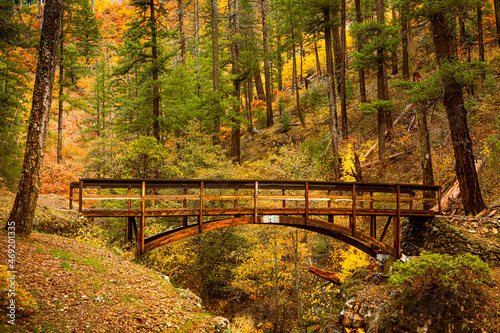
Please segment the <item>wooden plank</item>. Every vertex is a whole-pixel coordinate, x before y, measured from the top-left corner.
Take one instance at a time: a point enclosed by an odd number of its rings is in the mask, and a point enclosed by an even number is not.
[[[146,198],[148,200],[152,199],[155,200],[197,200],[195,201],[199,200],[199,195],[189,195],[185,194],[187,195],[147,195]]]
[[[382,243],[384,239],[389,226],[391,221],[393,217],[394,216],[389,216],[385,226],[384,227],[382,234],[379,240],[380,240]]]
[[[83,200],[142,200],[142,199],[141,195],[87,195],[82,197]]]
[[[128,209],[131,209],[131,200],[129,200],[128,203]],[[128,191],[128,195],[131,196],[131,188],[129,188]]]
[[[187,227],[188,223],[188,217],[186,216],[184,216],[182,220],[183,220],[183,226],[186,227]],[[183,209],[186,209],[187,207],[187,201],[185,198],[183,201]],[[184,195],[185,197],[187,194],[187,189],[183,189]]]

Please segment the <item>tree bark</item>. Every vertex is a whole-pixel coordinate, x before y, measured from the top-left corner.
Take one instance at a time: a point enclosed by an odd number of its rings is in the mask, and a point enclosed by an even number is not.
[[[365,81],[365,74],[364,69],[359,69],[358,71],[359,79],[360,102],[365,103],[367,102],[366,88]],[[358,23],[362,23],[363,21],[362,11],[361,6],[361,0],[355,0],[356,16],[356,22]],[[362,39],[360,35],[358,35],[357,38],[357,46],[358,52],[362,52],[361,51],[363,47],[363,43]]]
[[[392,55],[392,75],[397,75],[398,73],[398,55],[396,50]],[[398,18],[397,17],[396,10],[394,6],[393,5],[391,11],[392,13],[392,17],[393,23],[397,23]]]
[[[408,81],[409,79],[410,81],[409,63],[408,40],[409,26],[410,24],[408,18],[408,9],[405,7],[401,9],[401,16],[400,16],[402,28],[402,63],[403,79]]]
[[[217,0],[211,0],[211,17],[212,47],[212,68],[213,90],[215,96],[214,117],[214,128],[213,139],[215,143],[220,143],[220,103],[219,99],[220,89],[219,58],[218,37],[218,15]]]
[[[340,30],[338,26],[336,27],[331,27],[332,31],[333,43],[334,56],[335,68],[335,76],[337,93],[340,95],[341,93],[341,77],[342,67],[341,60],[342,56],[341,45]],[[338,17],[338,10],[333,10],[333,19],[336,21]]]
[[[156,20],[155,15],[155,5],[154,0],[150,0],[149,4],[150,10],[151,36],[152,67],[153,87],[153,134],[156,139],[159,140],[161,139],[160,134],[160,127],[159,123],[160,113],[160,106],[159,83],[159,71],[158,56],[157,52],[158,48],[157,39]]]
[[[500,46],[500,0],[494,0],[493,3],[494,3],[495,21],[497,33],[497,41]]]
[[[186,42],[184,30],[184,11],[183,7],[182,0],[177,0],[178,13],[179,35],[179,39],[181,58],[181,62],[184,66],[185,63],[186,43]]]
[[[276,22],[278,31],[277,36],[277,42],[276,51],[277,55],[276,59],[277,59],[276,63],[277,71],[277,79],[278,91],[282,92],[283,90],[282,68],[283,67],[282,54],[281,36],[280,29],[280,22],[279,20]]]
[[[347,141],[348,135],[348,130],[347,126],[348,122],[347,116],[346,85],[346,77],[347,73],[346,68],[346,56],[347,52],[346,35],[346,0],[342,0],[341,9],[341,27],[340,25],[341,33],[341,56],[340,60],[341,66],[341,89],[340,93],[341,97],[341,113],[342,135],[342,139]]]
[[[38,59],[32,102],[32,107],[29,124],[24,160],[16,197],[7,225],[15,224],[16,233],[20,235],[29,235],[32,230],[32,225],[39,193],[41,173],[46,143],[52,98],[52,91],[56,67],[58,42],[60,35],[61,22],[63,11],[63,0],[47,0],[45,4]]]
[[[264,87],[262,80],[260,69],[261,68],[257,68],[254,75],[255,86],[257,95],[257,99],[264,100],[265,100],[265,96]]]
[[[377,74],[377,98],[380,100],[389,100],[386,74],[385,61],[385,49],[377,49],[377,53],[379,60]],[[383,161],[385,154],[385,137],[386,127],[389,132],[392,126],[392,122],[389,110],[378,110],[378,130],[379,152],[379,160]],[[377,22],[383,25],[385,24],[385,9],[384,0],[376,0],[377,18]]]
[[[456,164],[455,167],[457,176],[460,186],[465,214],[476,214],[486,208],[482,197],[475,165],[472,143],[469,133],[467,121],[467,112],[464,106],[462,87],[453,75],[445,75],[442,77],[443,89],[443,104],[445,108],[448,120]],[[458,61],[457,54],[457,48],[454,37],[449,28],[447,18],[445,14],[435,14],[430,19],[433,38],[436,51],[436,57],[440,66],[449,63],[453,64]]]
[[[62,161],[62,147],[63,125],[63,95],[64,73],[64,66],[63,62],[64,58],[64,30],[63,32],[64,26],[64,14],[61,20],[61,28],[59,46],[59,76],[58,107],[58,125],[57,148],[57,162],[59,165]]]
[[[264,62],[265,88],[266,108],[266,127],[270,127],[274,124],[273,119],[272,101],[271,82],[271,78],[269,58],[268,41],[267,13],[267,0],[261,0],[261,9],[262,31],[263,44]]]
[[[422,172],[423,185],[434,185],[434,180],[433,171],[431,150],[430,141],[430,136],[428,128],[427,117],[427,113],[425,109],[418,107],[416,113],[418,133],[419,134],[420,152],[420,156]],[[423,196],[425,198],[434,198],[436,194],[431,191],[424,191]],[[433,203],[430,201],[424,201],[423,204],[424,209],[429,209],[433,207]]]
[[[334,180],[340,180],[341,175],[340,172],[340,168],[338,146],[337,115],[336,109],[335,86],[334,68],[332,48],[331,20],[330,9],[324,9],[323,13],[325,24],[325,45],[327,69],[328,90],[329,110],[329,116],[330,120],[329,124],[330,140],[332,148],[333,160],[333,165],[332,165]]]
[[[239,65],[239,53],[240,53],[238,37],[239,33],[239,0],[228,0],[229,14],[229,21],[230,31],[233,38],[231,44],[231,56],[232,68],[231,73],[233,76],[233,89],[234,87],[233,95],[235,99],[233,106],[234,117],[233,121],[234,123],[232,127],[232,156],[234,161],[238,163],[241,161],[241,126],[239,117],[240,111],[240,102],[241,80],[239,76],[240,72]]]
[[[478,33],[478,41],[479,57],[479,61],[485,62],[485,58],[484,38],[483,27],[483,19],[482,6],[478,4],[477,11],[477,15],[478,27],[477,25]]]

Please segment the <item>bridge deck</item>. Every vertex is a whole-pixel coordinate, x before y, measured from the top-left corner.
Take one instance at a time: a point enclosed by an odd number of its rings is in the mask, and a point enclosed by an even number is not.
[[[401,217],[432,216],[440,214],[440,187],[408,184],[390,184],[301,181],[237,180],[179,180],[153,179],[104,179],[85,178],[70,184],[70,209],[73,209],[73,202],[77,200],[79,212],[88,217],[129,217],[129,238],[132,239],[132,229],[136,217],[140,217],[140,227],[136,237],[140,244],[142,254],[166,242],[176,239],[181,235],[205,231],[224,226],[231,220],[232,225],[254,223],[266,223],[266,217],[274,217],[278,224],[289,225],[325,233],[327,231],[334,237],[353,243],[364,241],[357,247],[369,244],[372,251],[376,248],[400,257],[400,225]],[[145,217],[181,217],[182,226],[148,238],[144,237]],[[357,216],[370,216],[369,234],[363,234],[357,224]],[[381,236],[377,238],[377,217],[388,216]],[[382,243],[392,219],[393,244]],[[348,227],[333,223],[335,216],[348,216]],[[113,208],[95,208],[96,201],[110,201],[114,201]],[[187,222],[195,216],[198,223],[192,225]],[[322,225],[322,218],[328,220],[326,225]],[[322,227],[314,227],[314,223],[319,223]],[[294,216],[299,219],[286,219]],[[363,235],[371,238],[366,240]],[[427,208],[434,205],[433,209]]]

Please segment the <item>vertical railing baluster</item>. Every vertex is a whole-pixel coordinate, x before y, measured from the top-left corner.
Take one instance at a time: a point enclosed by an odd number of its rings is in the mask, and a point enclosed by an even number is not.
[[[83,209],[83,180],[80,180],[79,187],[79,213],[81,213]]]
[[[353,184],[352,191],[352,219],[351,223],[352,235],[354,237],[356,229],[356,184]]]
[[[183,227],[187,227],[188,223],[188,218],[187,216],[183,216]],[[183,209],[186,209],[187,207],[187,201],[184,197],[183,202]],[[187,194],[187,189],[184,189],[183,192],[184,196],[188,195]],[[184,213],[185,215],[185,212]]]
[[[305,225],[309,224],[308,223],[309,213],[309,186],[307,181],[305,184]]]
[[[401,217],[400,196],[400,187],[398,184],[397,189],[397,213],[396,220],[394,223],[394,244],[398,259],[400,256],[401,249],[400,238],[400,229]]]
[[[140,253],[143,254],[144,252],[144,246],[145,226],[145,204],[146,188],[146,184],[143,180],[142,184],[141,193],[141,211],[140,232],[140,243],[141,241],[140,248]]]
[[[258,211],[258,181],[255,181],[254,198],[254,223],[257,223]]]
[[[204,187],[204,183],[202,180],[200,183],[200,204],[199,221],[199,232],[201,233],[203,230],[203,203]]]

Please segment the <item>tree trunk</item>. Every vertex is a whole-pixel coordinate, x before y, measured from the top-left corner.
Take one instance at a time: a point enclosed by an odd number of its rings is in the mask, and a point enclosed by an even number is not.
[[[262,80],[260,69],[261,68],[257,68],[254,75],[255,86],[257,95],[257,99],[264,100],[265,98],[264,86]]]
[[[293,76],[292,83],[295,88],[296,102],[296,110],[300,121],[302,126],[305,126],[305,122],[300,105],[300,101],[299,88],[297,74],[296,48],[295,44],[293,22],[291,22],[291,26],[292,46],[292,59],[293,71],[292,69]]]
[[[484,38],[483,29],[483,19],[482,6],[478,4],[477,11],[477,15],[478,27],[477,25],[478,33],[478,41],[479,57],[479,61],[485,62],[485,58]]]
[[[159,140],[161,139],[160,134],[160,127],[159,123],[160,113],[160,106],[159,83],[159,69],[157,49],[158,49],[157,38],[156,22],[155,13],[155,5],[154,0],[150,0],[149,4],[150,10],[151,36],[152,67],[153,87],[153,134],[156,139]]]
[[[497,41],[500,46],[500,0],[494,0],[494,5],[495,19],[497,35]]]
[[[340,95],[341,93],[341,77],[342,67],[341,60],[342,56],[341,45],[340,31],[339,27],[333,27],[332,30],[333,44],[335,67],[335,76],[337,93]],[[337,22],[338,15],[338,11],[334,9],[333,16],[333,20]]]
[[[453,75],[442,76],[443,90],[443,103],[447,115],[456,163],[455,168],[461,191],[465,214],[476,214],[485,209],[475,166],[472,143],[469,133],[467,121],[467,112],[464,106],[462,87]],[[457,49],[453,33],[450,31],[447,19],[446,14],[437,14],[431,17],[431,21],[432,33],[436,51],[436,57],[440,66],[446,63],[457,64]]]
[[[43,25],[42,12],[42,6],[41,1],[43,0],[37,0],[38,14],[40,27],[39,29],[41,30]]]
[[[217,0],[211,0],[211,21],[212,43],[212,68],[213,90],[215,96],[214,115],[214,128],[213,139],[215,143],[220,143],[220,100],[219,102],[220,89],[219,59],[218,36],[218,13]]]
[[[408,17],[408,9],[405,7],[401,9],[401,13],[402,37],[402,62],[403,80],[410,80],[409,63],[408,40],[409,27],[410,23]]]
[[[231,55],[232,69],[231,73],[233,76],[233,89],[234,87],[233,95],[235,99],[233,106],[234,117],[233,121],[234,123],[232,127],[232,156],[234,161],[238,163],[241,161],[241,126],[239,118],[240,110],[240,100],[241,80],[239,76],[239,40],[233,37],[231,44]],[[228,0],[229,14],[229,24],[231,35],[234,37],[239,35],[239,0]]]
[[[273,124],[272,95],[271,88],[271,78],[269,58],[268,41],[267,13],[267,0],[261,0],[261,12],[263,44],[264,62],[265,87],[266,101],[266,127],[270,128]]]
[[[185,38],[184,27],[184,11],[183,7],[182,0],[177,0],[178,17],[179,31],[179,39],[181,58],[181,62],[184,66],[185,64],[186,42]]]
[[[64,14],[61,20],[61,28],[59,44],[59,77],[58,108],[58,125],[57,148],[57,162],[59,165],[62,161],[62,147],[63,125],[63,98],[64,66],[63,62],[64,58],[64,35],[63,31],[64,27]]]
[[[417,107],[416,115],[417,121],[417,125],[419,137],[420,149],[420,156],[422,172],[423,185],[434,185],[434,180],[433,171],[431,150],[430,141],[430,137],[427,122],[427,113],[425,109]],[[434,198],[436,194],[431,191],[425,191],[423,195],[425,199],[426,198]],[[433,202],[429,201],[424,201],[423,205],[425,209],[429,209],[433,207]]]
[[[389,100],[386,74],[385,61],[385,49],[377,49],[377,53],[379,60],[377,74],[377,98],[380,100]],[[385,136],[386,128],[389,132],[392,126],[392,121],[389,110],[378,110],[378,130],[379,152],[379,160],[382,161],[385,156]],[[376,0],[377,18],[377,22],[383,25],[385,24],[385,9],[384,0]]]
[[[335,88],[334,69],[332,49],[332,38],[330,22],[331,18],[329,9],[324,9],[323,12],[325,24],[325,45],[326,55],[327,71],[328,89],[329,111],[330,122],[329,123],[330,139],[332,148],[333,160],[332,170],[333,169],[334,180],[340,180],[340,168],[338,146],[337,116],[336,107]]]
[[[57,45],[60,35],[61,20],[63,13],[63,0],[46,0],[40,42],[38,61],[32,101],[32,108],[29,123],[24,160],[16,197],[7,225],[15,224],[16,233],[20,235],[29,235],[32,230],[32,225],[39,193],[41,175],[40,174],[46,143],[52,98],[52,92],[57,60]]]
[[[398,55],[396,50],[392,55],[392,75],[397,75],[398,73]],[[396,10],[394,6],[392,6],[392,17],[393,23],[397,23],[397,17]]]
[[[347,116],[346,85],[346,77],[347,73],[346,66],[346,56],[347,52],[346,35],[346,1],[342,0],[341,9],[341,27],[340,25],[341,33],[341,51],[340,53],[341,57],[340,61],[341,65],[341,89],[340,93],[341,97],[341,112],[342,134],[342,139],[347,141],[348,135],[348,130],[347,126],[348,122]]]
[[[315,56],[316,62],[317,74],[320,79],[322,76],[321,66],[319,56],[317,44],[316,40],[316,36],[315,35],[314,46]]]
[[[365,74],[364,69],[359,69],[358,71],[359,79],[360,102],[365,103],[367,102],[366,88],[365,81]],[[361,5],[361,0],[355,0],[356,14],[356,22],[361,23],[363,22],[363,19]],[[363,47],[363,43],[362,39],[360,35],[358,35],[357,38],[357,46],[358,52],[362,52],[361,51]]]
[[[277,36],[277,47],[276,45],[277,61],[276,63],[277,67],[277,77],[278,91],[282,92],[283,90],[282,68],[283,67],[282,54],[281,36],[280,29],[280,22],[279,20],[276,22],[278,31]]]

